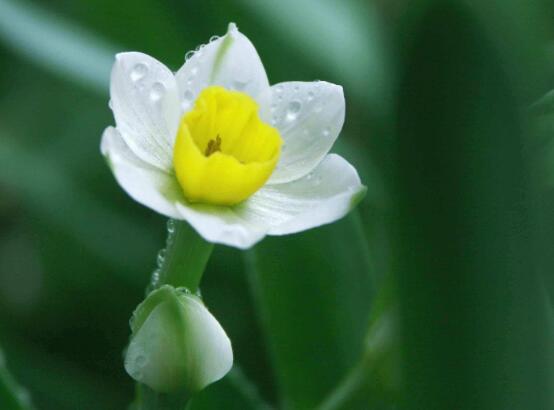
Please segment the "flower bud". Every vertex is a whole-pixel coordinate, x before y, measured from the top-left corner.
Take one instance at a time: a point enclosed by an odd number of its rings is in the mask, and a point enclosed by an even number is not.
[[[132,333],[130,343],[125,355],[125,369],[133,379],[148,386],[159,393],[167,393],[182,389],[192,392],[200,391],[208,385],[220,379],[232,368],[233,354],[230,341],[222,327],[206,308],[200,299],[183,288],[176,289],[166,284],[150,293],[147,297],[136,309],[130,323]]]

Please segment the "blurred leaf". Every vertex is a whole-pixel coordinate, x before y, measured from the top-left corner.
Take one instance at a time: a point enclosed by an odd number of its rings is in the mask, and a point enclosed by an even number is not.
[[[33,407],[31,403],[30,398],[27,392],[17,384],[7,369],[3,353],[0,349],[0,408],[7,410],[31,410]]]
[[[4,336],[3,341],[7,355],[12,360],[11,365],[14,373],[33,393],[33,400],[39,409],[48,408],[60,410],[82,408],[104,410],[121,410],[126,400],[110,383],[110,379],[103,375],[90,373],[56,355],[52,355],[21,339]]]
[[[290,46],[295,48],[298,54],[319,66],[323,65],[338,78],[346,84],[350,92],[365,101],[371,103],[373,110],[380,111],[386,109],[389,101],[390,80],[387,68],[387,57],[383,42],[383,35],[375,8],[370,2],[347,1],[330,1],[306,0],[302,1],[284,0],[273,2],[261,2],[241,0],[238,2],[247,10],[256,14]]]
[[[298,235],[266,239],[252,250],[246,253],[249,275],[266,341],[272,358],[281,397],[280,408],[314,408],[356,362],[361,355],[364,337],[368,323],[371,296],[374,291],[374,273],[363,232],[355,215],[351,215],[340,222]]]
[[[67,76],[98,92],[107,93],[110,69],[116,49],[112,47],[95,36],[47,11],[30,3],[26,0],[0,0],[0,38],[17,53],[46,68],[61,76]]]
[[[123,243],[135,253],[149,252],[158,247],[148,230],[121,215],[117,214],[84,191],[75,183],[70,175],[46,157],[42,157],[19,147],[4,135],[0,143],[0,183],[21,196],[29,208],[38,215],[62,227],[73,235],[75,240],[80,241],[101,259],[116,267],[121,274],[129,274],[124,279],[134,283],[135,269],[145,269],[134,265],[133,258],[123,258],[120,249],[112,246],[113,240],[107,241],[106,237],[119,237],[114,243]]]
[[[209,387],[193,397],[186,410],[207,410],[211,409],[240,410],[254,409],[259,410],[270,410],[273,408],[265,402],[260,396],[256,388],[245,376],[240,368],[236,363],[231,371],[225,378]]]
[[[544,295],[537,272],[534,186],[530,184],[529,165],[525,156],[526,138],[514,84],[508,73],[513,67],[503,65],[498,51],[473,11],[461,2],[430,1],[406,38],[406,66],[400,89],[398,121],[398,155],[395,159],[397,182],[396,268],[400,293],[406,389],[405,408],[433,410],[552,409],[552,345]]]

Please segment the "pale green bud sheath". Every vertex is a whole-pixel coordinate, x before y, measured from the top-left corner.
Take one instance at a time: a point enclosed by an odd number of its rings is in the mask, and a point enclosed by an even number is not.
[[[171,393],[185,390],[189,395],[200,390],[223,377],[231,368],[233,361],[233,354],[230,341],[222,327],[206,308],[200,299],[183,288],[176,289],[168,285],[164,285],[155,290],[137,307],[131,320],[132,336],[125,358],[125,369],[135,380],[148,386],[153,390],[160,393]]]

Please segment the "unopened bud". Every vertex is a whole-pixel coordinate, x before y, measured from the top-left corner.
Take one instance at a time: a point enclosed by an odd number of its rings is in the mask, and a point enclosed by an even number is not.
[[[203,304],[201,299],[184,289],[175,289],[167,284],[150,293],[147,297],[136,309],[130,324],[132,331],[131,340],[125,356],[125,369],[133,379],[148,386],[157,392],[168,393],[182,388],[190,392],[195,392],[220,379],[232,368],[233,354],[230,341],[224,330]]]

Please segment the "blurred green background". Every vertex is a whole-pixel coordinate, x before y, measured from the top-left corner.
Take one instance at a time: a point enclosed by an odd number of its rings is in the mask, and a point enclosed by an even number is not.
[[[324,79],[344,86],[347,104],[346,124],[334,149],[356,166],[369,192],[356,211],[338,223],[293,236],[267,239],[247,253],[217,245],[202,283],[204,301],[230,335],[235,353],[235,370],[194,399],[192,409],[316,408],[361,360],[376,297],[393,282],[399,285],[391,298],[399,301],[402,347],[403,382],[371,372],[355,388],[351,400],[335,408],[392,409],[399,405],[424,409],[553,409],[552,355],[553,339],[550,295],[554,295],[554,205],[552,144],[554,104],[547,102],[537,108],[538,116],[528,107],[554,85],[554,5],[548,1],[418,1],[306,0],[252,1],[62,0],[58,1],[0,0],[0,345],[13,378],[29,392],[37,409],[124,409],[132,401],[134,385],[123,369],[122,353],[129,336],[128,318],[141,299],[166,235],[165,219],[128,198],[118,186],[99,152],[101,132],[114,121],[108,106],[109,73],[115,52],[134,50],[150,54],[177,71],[186,52],[224,32],[232,20],[255,43],[271,82]],[[500,202],[515,206],[495,207]]]

